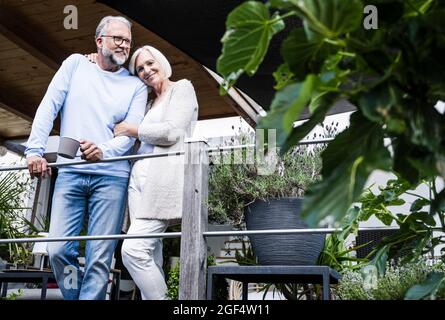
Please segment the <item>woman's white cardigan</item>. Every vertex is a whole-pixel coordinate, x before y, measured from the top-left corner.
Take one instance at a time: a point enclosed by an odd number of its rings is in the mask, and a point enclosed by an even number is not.
[[[184,139],[191,136],[198,117],[198,104],[194,88],[190,81],[184,79],[176,82],[165,97],[165,101],[158,106],[162,108],[161,122],[150,122],[148,114],[139,127],[138,132],[139,140],[155,145],[153,153],[160,153],[184,150]],[[182,212],[184,177],[184,156],[170,156],[168,157],[152,158],[147,161],[147,175],[145,184],[142,191],[141,205],[135,214],[135,218],[167,220],[178,219],[182,217]]]

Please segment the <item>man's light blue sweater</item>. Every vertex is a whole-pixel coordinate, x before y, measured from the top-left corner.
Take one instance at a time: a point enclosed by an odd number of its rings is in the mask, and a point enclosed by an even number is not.
[[[105,71],[96,64],[91,63],[82,54],[73,54],[65,60],[53,78],[44,97],[39,106],[33,122],[31,134],[28,141],[25,153],[27,157],[34,155],[42,156],[54,121],[59,111],[61,112],[61,128],[60,136],[70,137],[78,140],[83,139],[93,142],[101,148],[105,158],[115,157],[128,154],[134,142],[134,138],[123,136],[114,138],[113,129],[115,124],[124,120],[130,123],[139,124],[143,118],[147,101],[147,90],[145,84],[136,77],[129,74],[128,70],[121,68],[115,72]],[[130,169],[128,161],[118,161],[120,162],[102,163],[63,167],[58,172],[73,172],[128,177]],[[57,162],[67,162],[63,158],[59,157]]]

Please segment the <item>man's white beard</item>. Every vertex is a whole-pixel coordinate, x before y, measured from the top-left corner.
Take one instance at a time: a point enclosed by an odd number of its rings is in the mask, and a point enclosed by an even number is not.
[[[102,47],[102,53],[105,58],[110,59],[108,60],[112,63],[120,66],[124,64],[128,57],[124,50],[123,52],[124,56],[119,56],[113,53],[114,52],[105,47]]]

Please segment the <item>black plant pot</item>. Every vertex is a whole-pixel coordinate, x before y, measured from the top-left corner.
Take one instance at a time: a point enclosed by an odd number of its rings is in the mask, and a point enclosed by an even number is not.
[[[325,238],[324,234],[288,234],[284,235],[249,235],[253,250],[261,265],[314,265],[324,245]],[[257,200],[245,209],[246,226],[248,230],[283,229],[294,229],[307,228],[307,225],[300,217],[303,199],[299,198],[281,198],[279,199],[270,199],[266,202],[261,200]]]

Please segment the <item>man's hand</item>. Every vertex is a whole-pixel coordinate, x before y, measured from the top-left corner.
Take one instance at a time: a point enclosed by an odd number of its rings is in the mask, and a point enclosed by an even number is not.
[[[96,53],[92,53],[88,54],[83,55],[91,62],[97,64],[98,56],[98,54]]]
[[[103,159],[103,153],[101,149],[96,145],[92,142],[88,141],[82,139],[81,141],[80,139],[80,150],[82,154],[81,158],[88,161],[99,161]]]
[[[41,176],[43,179],[46,175],[47,172],[50,177],[51,175],[51,169],[48,165],[47,161],[43,158],[38,156],[31,156],[26,158],[27,162],[28,169],[32,179],[35,177]]]

